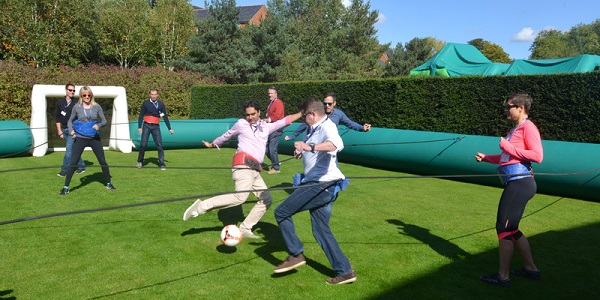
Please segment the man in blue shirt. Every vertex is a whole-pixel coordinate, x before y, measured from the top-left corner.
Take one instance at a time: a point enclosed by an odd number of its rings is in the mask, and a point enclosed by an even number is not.
[[[336,103],[336,97],[334,93],[326,93],[323,104],[324,104],[326,114],[331,121],[336,125],[342,124],[351,129],[358,131],[366,132],[370,130],[371,125],[366,123],[363,126],[349,119],[345,113],[339,109],[335,109]],[[297,138],[297,136],[306,131],[307,125],[304,123],[299,126],[295,132],[288,136],[285,136],[285,140],[293,140]]]

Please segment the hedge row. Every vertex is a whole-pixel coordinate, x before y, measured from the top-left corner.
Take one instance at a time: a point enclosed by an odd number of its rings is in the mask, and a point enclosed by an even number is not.
[[[370,123],[374,126],[379,127],[491,136],[503,136],[514,125],[507,121],[502,102],[508,95],[519,92],[529,93],[534,100],[530,117],[539,127],[543,139],[578,142],[600,143],[600,92],[600,72],[578,74],[442,78],[436,77],[411,77],[356,81],[330,81],[278,83],[279,95],[284,101],[286,112],[296,112],[298,104],[308,97],[322,98],[325,92],[334,92],[337,96],[337,107],[343,110],[352,119],[360,123]],[[254,98],[265,108],[268,103],[267,88],[272,84],[257,84],[253,85],[193,86],[190,119],[242,117],[241,102]]]

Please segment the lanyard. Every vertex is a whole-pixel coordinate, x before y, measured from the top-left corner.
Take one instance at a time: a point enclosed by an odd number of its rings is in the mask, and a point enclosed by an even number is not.
[[[510,140],[516,131],[524,122],[528,120],[528,118],[525,118],[522,122],[518,124],[515,128],[510,131],[506,138],[506,140],[510,141]]]
[[[88,121],[91,121],[92,111],[92,106],[90,106],[89,111],[90,111],[90,115],[88,117],[88,112],[87,114],[86,110],[84,106],[82,106],[84,113]]]
[[[305,141],[308,141],[315,132],[320,128],[323,123],[327,121],[328,117],[328,115],[317,127],[312,130],[311,129],[313,128],[309,127],[307,129],[307,135]]]
[[[151,99],[151,102],[155,107],[158,111],[158,100],[156,101],[152,101]]]

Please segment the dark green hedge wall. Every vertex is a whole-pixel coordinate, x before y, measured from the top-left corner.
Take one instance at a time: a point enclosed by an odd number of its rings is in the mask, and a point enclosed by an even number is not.
[[[279,95],[284,101],[286,113],[294,113],[298,104],[308,97],[322,98],[324,93],[330,91],[337,94],[337,108],[341,109],[352,119],[360,123],[369,123],[377,127],[444,132],[475,135],[502,136],[513,126],[506,120],[502,105],[506,96],[519,92],[529,93],[534,101],[529,118],[538,125],[543,139],[593,143],[600,143],[600,127],[597,123],[600,119],[600,72],[579,74],[518,76],[470,77],[443,78],[435,77],[411,77],[377,80],[300,82],[278,83]],[[241,102],[251,99],[258,100],[264,110],[268,102],[267,88],[272,84],[256,84],[252,85],[193,86],[190,118],[195,119],[242,117]]]

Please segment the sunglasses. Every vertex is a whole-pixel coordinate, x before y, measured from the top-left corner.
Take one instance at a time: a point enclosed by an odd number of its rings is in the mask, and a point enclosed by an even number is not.
[[[67,91],[71,92],[75,92],[75,89],[67,89]]]
[[[510,110],[512,108],[517,108],[521,106],[519,105],[512,104],[508,104],[504,106],[505,111],[506,110]]]
[[[324,102],[322,103],[326,106],[331,106],[335,103],[331,102]]]
[[[81,96],[85,98],[90,97],[90,98],[94,95],[91,94],[84,94]]]

